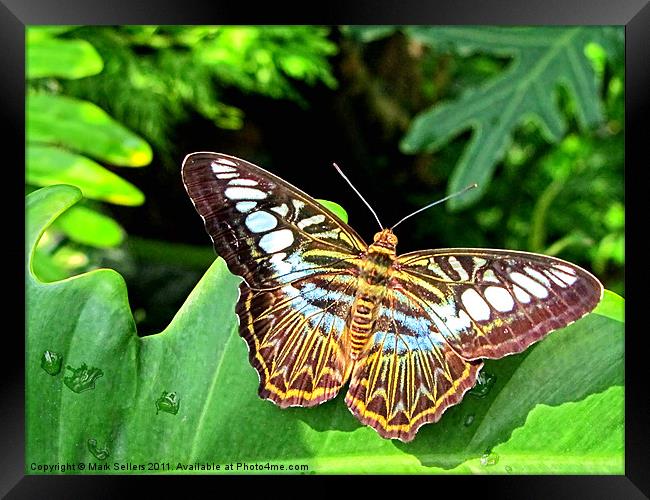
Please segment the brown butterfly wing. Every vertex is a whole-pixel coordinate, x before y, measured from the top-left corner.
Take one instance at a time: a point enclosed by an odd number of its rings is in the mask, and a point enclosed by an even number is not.
[[[400,256],[398,261],[401,271],[397,285],[408,289],[412,297],[420,303],[423,309],[453,349],[466,359],[490,358],[497,359],[507,355],[521,352],[553,331],[566,326],[592,311],[602,298],[603,288],[599,281],[588,272],[568,262],[552,257],[524,252],[484,249],[444,249],[409,253]]]
[[[185,187],[213,242],[216,252],[225,259],[231,272],[243,277],[250,287],[260,289],[282,285],[313,274],[334,272],[355,267],[354,261],[367,246],[352,228],[308,195],[271,173],[242,159],[218,153],[199,152],[188,155],[183,162],[182,173]]]
[[[259,395],[281,406],[313,406],[334,397],[350,374],[349,343],[345,336],[345,322],[356,287],[360,255],[367,246],[350,227],[308,195],[269,172],[241,159],[217,153],[194,153],[185,158],[182,171],[187,191],[201,217],[219,255],[224,258],[233,273],[243,277],[237,309],[241,334],[249,348],[249,359],[260,378]]]

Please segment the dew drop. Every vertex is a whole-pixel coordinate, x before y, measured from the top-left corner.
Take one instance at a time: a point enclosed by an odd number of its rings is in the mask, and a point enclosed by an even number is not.
[[[486,451],[482,456],[480,460],[481,467],[482,466],[492,466],[497,464],[498,462],[498,454],[494,453],[493,454],[490,450],[486,450]]]
[[[100,448],[97,447],[97,441],[94,439],[89,439],[87,443],[89,451],[99,460],[105,460],[110,454],[109,450],[107,446]]]
[[[99,378],[103,376],[103,372],[101,369],[93,367],[89,367],[84,363],[82,363],[79,368],[73,368],[68,365],[65,368],[73,373],[63,378],[66,386],[76,393],[80,393],[95,388],[95,381]]]
[[[163,391],[160,398],[156,400],[156,409],[157,407],[156,415],[159,411],[163,411],[175,415],[177,414],[180,406],[180,399],[175,392],[169,392]]]
[[[467,427],[471,426],[474,421],[475,417],[473,414],[469,414],[465,419],[464,424],[465,427]]]
[[[61,372],[63,356],[60,354],[53,351],[45,350],[41,358],[41,368],[47,373],[52,376],[56,375]]]
[[[478,374],[476,385],[468,392],[477,398],[483,398],[487,396],[496,381],[496,376],[487,372],[482,371]]]

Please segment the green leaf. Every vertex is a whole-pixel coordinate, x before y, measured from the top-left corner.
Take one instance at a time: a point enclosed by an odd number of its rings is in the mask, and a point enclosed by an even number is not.
[[[36,144],[28,144],[27,152],[26,181],[37,186],[46,186],[56,184],[69,184],[74,185],[81,189],[84,197],[121,205],[134,206],[141,205],[144,201],[144,194],[137,188],[87,157],[76,154],[54,146],[44,146]]]
[[[146,165],[152,161],[152,152],[149,144],[116,121],[100,108],[92,103],[68,97],[44,94],[29,94],[27,101],[27,138],[29,142],[41,142],[65,147],[86,154],[115,165],[136,167]]]
[[[348,36],[359,41],[367,43],[392,35],[397,29],[399,27],[387,25],[350,25],[341,27],[343,33]]]
[[[103,70],[103,60],[91,44],[83,40],[66,40],[47,38],[36,40],[28,41],[26,49],[27,55],[26,69],[28,78],[57,77],[71,79],[77,79],[96,74]]]
[[[28,26],[26,30],[26,38],[27,44],[40,41],[44,39],[47,39],[69,31],[77,27],[73,25],[61,25],[59,26]]]
[[[332,212],[344,222],[347,223],[348,221],[348,215],[344,208],[340,205],[334,202],[322,199],[317,199],[318,202]]]
[[[223,470],[226,464],[273,465],[305,464],[315,473],[503,473],[506,465],[516,474],[534,472],[623,474],[623,443],[620,438],[623,421],[623,323],[593,313],[547,338],[522,354],[486,363],[485,369],[496,382],[483,398],[468,393],[461,404],[448,410],[439,423],[423,427],[411,444],[381,439],[374,430],[360,425],[343,404],[343,395],[315,408],[279,408],[257,397],[258,376],[248,362],[247,349],[238,334],[234,311],[240,280],[229,273],[222,259],[216,260],[163,333],[138,338],[122,278],[112,270],[99,270],[54,283],[42,284],[31,271],[26,272],[27,322],[26,365],[26,464],[92,463],[109,464],[110,472],[157,472],[137,468],[151,462],[170,463],[171,469],[159,472],[179,472],[177,464],[221,464],[221,471],[201,470],[197,472],[247,472]],[[30,193],[27,198],[27,253],[31,260],[38,237],[55,218],[80,199],[80,191],[70,186],[53,186]],[[63,357],[63,372],[53,376],[43,365],[47,359],[57,359],[53,352]],[[503,457],[494,465],[480,465],[486,450]],[[113,464],[133,464],[135,468],[113,470]],[[279,472],[261,468],[253,473]],[[89,467],[83,473],[97,473]]]
[[[499,463],[507,472],[533,474],[553,474],[558,472],[557,457],[562,456],[567,448],[587,457],[584,461],[574,464],[565,472],[575,474],[589,474],[607,470],[611,474],[624,474],[624,456],[620,452],[624,447],[624,390],[622,386],[613,386],[601,393],[589,395],[582,401],[566,403],[557,407],[546,405],[538,405],[529,414],[524,426],[515,430],[509,441],[496,447],[492,451],[499,456]],[[571,429],[567,431],[568,423],[576,422]],[[518,464],[514,466],[506,465],[510,463]]]
[[[518,28],[496,27],[411,27],[406,31],[410,36],[424,44],[444,50],[453,49],[465,55],[480,51],[512,59],[506,70],[481,86],[464,90],[457,99],[433,107],[417,116],[401,143],[402,150],[408,153],[436,151],[458,134],[472,128],[472,138],[455,167],[448,186],[449,194],[475,182],[480,186],[463,197],[456,197],[448,202],[451,209],[464,208],[477,201],[486,191],[498,162],[503,158],[517,127],[531,120],[536,121],[547,141],[558,142],[567,130],[566,120],[558,108],[556,92],[559,85],[565,87],[575,101],[575,114],[580,125],[584,130],[601,122],[603,115],[595,69],[583,52],[588,44],[599,40],[605,44],[617,27],[534,27]]]
[[[118,246],[124,239],[125,233],[121,226],[111,218],[90,208],[82,206],[77,206],[71,208],[59,217],[54,226],[62,231],[72,240],[79,243],[100,248],[108,248]]]
[[[624,322],[625,312],[625,302],[623,298],[617,294],[609,290],[604,290],[603,299],[592,313],[597,314],[613,319],[622,323]]]

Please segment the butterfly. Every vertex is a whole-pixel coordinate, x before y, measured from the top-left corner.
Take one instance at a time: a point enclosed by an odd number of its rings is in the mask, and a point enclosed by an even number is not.
[[[568,262],[548,256],[509,250],[455,248],[418,251],[396,255],[397,238],[391,229],[381,228],[369,246],[350,226],[310,196],[275,175],[244,160],[220,153],[198,152],[186,156],[182,168],[183,183],[212,240],[216,251],[225,261],[230,271],[243,279],[236,309],[240,333],[249,348],[249,360],[259,375],[259,396],[285,408],[291,406],[311,407],[331,400],[349,382],[344,402],[359,421],[375,429],[381,437],[410,442],[423,424],[437,422],[447,408],[460,402],[466,392],[474,386],[485,359],[495,359],[521,352],[550,333],[571,323],[590,312],[602,298],[603,287],[592,274]]]

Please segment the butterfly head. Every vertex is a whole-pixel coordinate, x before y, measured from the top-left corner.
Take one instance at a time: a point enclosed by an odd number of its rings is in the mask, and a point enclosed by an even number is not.
[[[382,231],[375,234],[374,237],[374,241],[371,247],[379,248],[387,250],[391,253],[395,253],[396,246],[398,242],[397,238],[391,229],[383,229]]]

